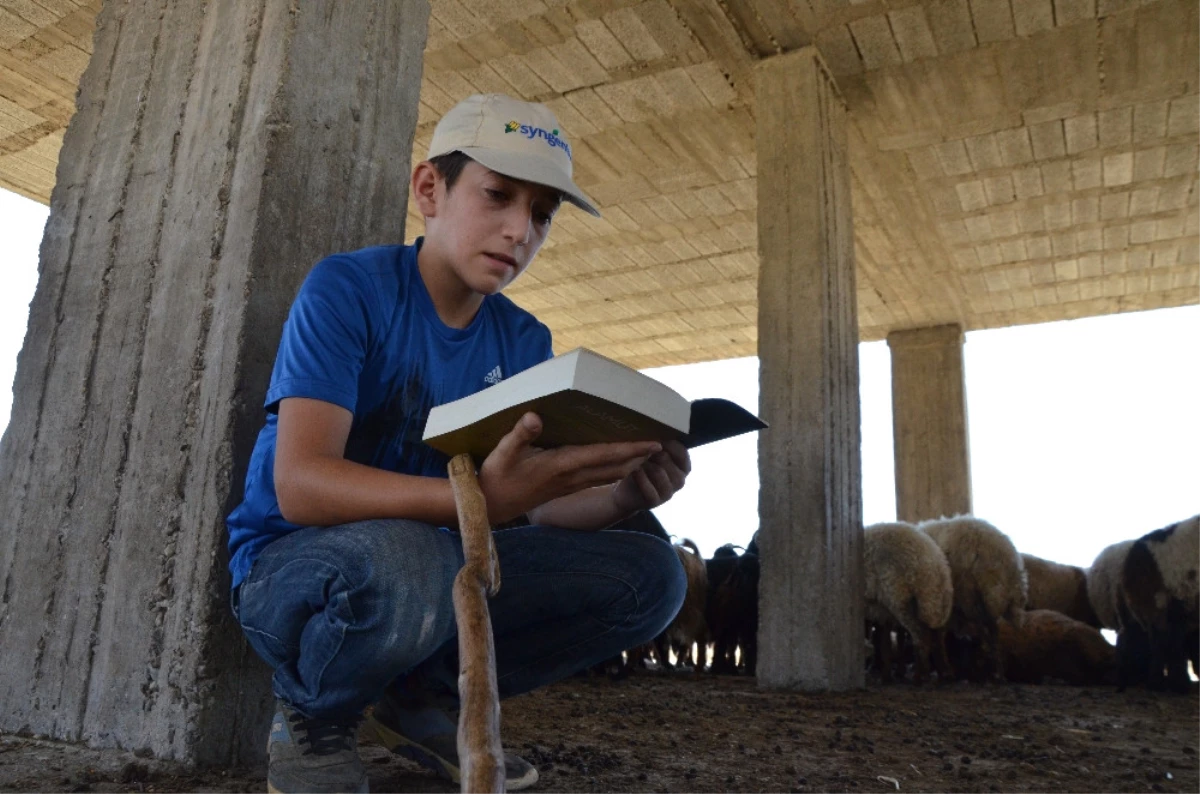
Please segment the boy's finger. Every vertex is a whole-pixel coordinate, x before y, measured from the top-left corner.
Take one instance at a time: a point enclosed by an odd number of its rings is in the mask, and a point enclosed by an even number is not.
[[[690,472],[691,465],[689,452],[680,442],[671,440],[664,444],[664,452],[670,456],[675,463],[685,474]]]
[[[652,506],[656,506],[660,503],[661,498],[648,476],[644,467],[635,471],[633,476],[641,494],[647,505]]]
[[[607,466],[635,461],[639,464],[662,448],[656,442],[638,442],[634,443],[613,443],[563,447],[556,451],[563,467],[580,469],[601,466]]]
[[[592,467],[579,470],[573,479],[573,484],[577,487],[594,487],[618,482],[639,469],[645,462],[639,459],[632,461],[613,465]]]
[[[518,420],[513,429],[500,440],[492,454],[500,454],[501,458],[510,459],[519,455],[522,447],[530,447],[532,442],[540,435],[543,427],[540,417],[535,413],[527,412]]]

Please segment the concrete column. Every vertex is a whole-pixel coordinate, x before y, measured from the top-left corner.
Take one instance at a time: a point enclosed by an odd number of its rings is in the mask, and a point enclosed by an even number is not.
[[[286,310],[310,265],[327,252],[402,239],[428,11],[426,0],[345,3],[334,0],[108,0],[99,16],[94,48],[60,158],[25,347],[20,355],[12,420],[0,450],[0,730],[30,732],[202,763],[238,763],[262,757],[271,702],[268,672],[244,643],[229,613],[225,515],[240,496],[248,454],[263,417],[261,405]]]
[[[891,354],[893,419],[897,509],[898,518],[903,521],[915,521],[972,512],[963,358],[964,333],[958,324],[891,332],[887,339]]]
[[[758,332],[762,417],[772,426],[759,437],[760,475],[761,570],[758,677],[760,685],[818,690],[854,688],[863,685],[863,624],[861,538],[861,483],[856,300],[850,182],[846,150],[846,111],[829,73],[813,47],[760,62],[757,71],[758,238],[760,263]]]

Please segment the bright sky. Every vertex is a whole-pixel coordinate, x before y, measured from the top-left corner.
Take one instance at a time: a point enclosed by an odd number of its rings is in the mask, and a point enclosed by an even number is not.
[[[974,512],[1007,532],[1021,551],[1085,567],[1106,544],[1140,535],[1200,511],[1200,306],[968,333],[965,351]],[[694,539],[706,556],[725,541],[744,545],[757,527],[757,440],[749,435],[694,450],[693,471],[686,489],[657,512],[670,533]],[[0,189],[0,428],[7,425],[16,357],[24,338],[28,304],[35,288],[38,248],[48,209]],[[870,523],[895,519],[890,400],[890,360],[885,342],[860,345],[864,522]],[[758,411],[758,360],[748,358],[647,371],[689,398],[723,396]]]

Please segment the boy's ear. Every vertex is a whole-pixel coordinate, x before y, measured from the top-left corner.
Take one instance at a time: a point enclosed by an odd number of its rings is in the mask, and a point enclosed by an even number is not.
[[[418,164],[414,169],[411,179],[411,192],[421,214],[426,217],[434,217],[437,213],[439,193],[439,187],[444,181],[440,173],[432,163],[426,160]]]

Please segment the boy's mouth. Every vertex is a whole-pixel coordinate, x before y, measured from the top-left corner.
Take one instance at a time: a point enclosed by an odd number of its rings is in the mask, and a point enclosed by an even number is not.
[[[486,252],[487,256],[514,268],[517,266],[516,260],[509,256],[497,253]]]

